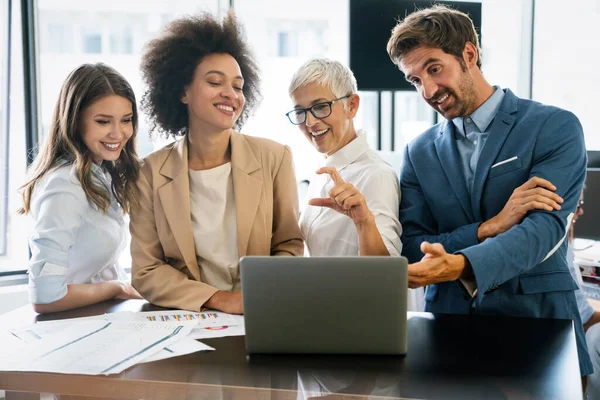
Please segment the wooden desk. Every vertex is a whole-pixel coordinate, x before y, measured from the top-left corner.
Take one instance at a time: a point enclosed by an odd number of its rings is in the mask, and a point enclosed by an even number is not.
[[[581,386],[574,332],[571,321],[451,315],[437,315],[426,313],[409,313],[408,328],[408,353],[406,357],[384,356],[246,356],[243,337],[237,337],[203,340],[217,350],[213,352],[199,353],[134,366],[120,374],[108,376],[87,376],[38,373],[0,372],[0,390],[7,390],[7,400],[40,398],[39,393],[61,393],[60,398],[168,399],[302,399],[311,396],[303,391],[316,387],[325,390],[339,390],[353,395],[335,396],[330,398],[372,399],[376,398],[485,399],[582,399]],[[101,314],[105,312],[152,310],[157,309],[144,301],[111,301],[77,310],[45,316],[36,316],[28,305],[0,317],[0,326],[4,328],[27,324],[37,320],[58,319]]]

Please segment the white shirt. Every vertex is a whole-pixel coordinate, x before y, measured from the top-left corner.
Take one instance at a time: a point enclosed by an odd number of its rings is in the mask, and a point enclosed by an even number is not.
[[[33,228],[28,240],[32,255],[29,264],[29,283],[30,301],[35,304],[46,304],[62,299],[67,293],[67,284],[95,283],[119,279],[123,280],[127,279],[125,272],[118,264],[118,258],[126,244],[126,230],[121,209],[109,188],[111,184],[111,176],[94,163],[92,167],[92,178],[99,184],[104,185],[111,194],[111,204],[106,214],[87,198],[78,180],[75,169],[72,165],[62,166],[48,173],[36,184],[31,199],[29,214],[33,220]]]
[[[189,171],[191,217],[196,253],[202,281],[220,290],[227,291],[237,291],[241,289],[238,266],[239,262],[236,215],[233,182],[231,171],[231,162],[209,170]]]
[[[588,322],[592,317],[594,313],[594,309],[589,302],[583,290],[583,281],[581,272],[578,265],[575,264],[575,257],[573,243],[569,242],[567,250],[567,259],[569,270],[573,278],[576,282],[578,286],[578,289],[574,291],[579,313],[584,324]]]
[[[364,196],[368,206],[375,217],[376,224],[385,245],[391,256],[399,256],[402,250],[401,237],[401,225],[398,218],[399,213],[400,191],[398,176],[391,167],[387,164],[369,147],[364,133],[359,131],[358,137],[332,155],[325,159],[325,166],[336,168],[344,181],[353,184]],[[306,205],[300,218],[300,227],[305,238],[308,253],[312,256],[359,256],[358,236],[354,223],[349,217],[329,208]],[[306,200],[313,198],[327,198],[329,190],[334,186],[329,174],[315,175],[310,181]]]

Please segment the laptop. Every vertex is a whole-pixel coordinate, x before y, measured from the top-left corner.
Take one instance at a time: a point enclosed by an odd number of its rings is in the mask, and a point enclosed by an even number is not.
[[[407,297],[407,260],[403,257],[276,257],[248,256],[240,259],[240,268],[246,337],[246,353],[345,354],[371,354],[394,355],[406,354],[407,347],[406,329]]]

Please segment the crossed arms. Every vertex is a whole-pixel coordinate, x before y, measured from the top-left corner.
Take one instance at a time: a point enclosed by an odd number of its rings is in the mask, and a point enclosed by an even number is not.
[[[533,268],[552,255],[566,237],[571,216],[576,208],[585,177],[586,157],[582,128],[578,120],[568,112],[560,111],[550,117],[539,132],[533,151],[533,164],[529,173],[529,180],[515,189],[502,210],[494,218],[459,227],[451,232],[437,233],[437,223],[427,203],[410,158],[410,154],[407,147],[401,178],[403,196],[400,217],[403,227],[404,254],[414,263],[409,266],[409,286],[416,287],[454,280],[474,274],[481,298],[489,290]],[[443,166],[450,169],[456,166]]]

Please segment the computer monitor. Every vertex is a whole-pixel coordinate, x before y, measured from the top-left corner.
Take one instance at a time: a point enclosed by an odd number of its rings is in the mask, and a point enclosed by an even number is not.
[[[588,160],[587,167],[590,168],[600,168],[600,151],[592,150],[588,150],[587,153]]]
[[[403,90],[410,91],[415,90],[410,83],[406,82],[402,74],[390,60],[386,47],[392,30],[399,20],[416,10],[426,8],[434,4],[443,4],[466,13],[470,16],[481,41],[481,2],[457,1],[407,0],[350,0],[350,66],[357,80],[359,90],[367,91],[388,90]]]
[[[586,188],[584,194],[584,202],[583,209],[584,213],[577,221],[574,228],[575,237],[596,240],[600,240],[600,168],[587,168]]]

